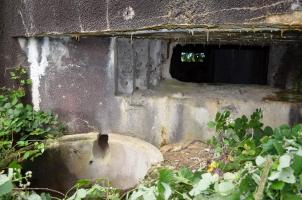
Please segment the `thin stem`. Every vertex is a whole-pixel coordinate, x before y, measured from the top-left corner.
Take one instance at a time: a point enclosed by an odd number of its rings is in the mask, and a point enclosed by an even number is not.
[[[26,188],[26,190],[31,190],[42,191],[46,191],[58,194],[64,197],[66,196],[61,192],[53,189],[47,188]],[[21,188],[14,188],[14,190],[20,191],[21,190],[25,190]]]

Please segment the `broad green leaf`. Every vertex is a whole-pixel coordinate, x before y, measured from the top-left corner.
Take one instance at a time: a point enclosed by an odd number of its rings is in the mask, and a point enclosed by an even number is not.
[[[34,193],[30,194],[27,198],[27,200],[42,200],[42,199],[38,194]]]
[[[216,192],[221,195],[223,196],[227,196],[231,194],[233,191],[235,187],[235,185],[230,181],[223,181],[225,182],[217,183],[216,183],[214,187]]]
[[[302,156],[296,155],[294,155],[293,160],[293,162],[291,166],[294,170],[295,174],[297,175],[302,173]]]
[[[209,128],[215,128],[216,127],[216,123],[213,121],[209,121],[211,122],[207,122],[209,123],[207,124]]]
[[[290,166],[291,158],[291,156],[287,154],[283,155],[279,158],[279,163],[278,170],[280,171],[284,168],[286,168]]]
[[[302,196],[295,194],[290,193],[286,193],[282,195],[282,199],[287,200],[302,200]]]
[[[3,195],[7,194],[11,192],[13,188],[13,185],[10,178],[7,176],[3,174],[0,174],[0,198]]]
[[[105,195],[106,190],[104,188],[99,185],[96,184],[94,185],[90,188],[87,191],[87,198],[90,199],[99,199],[105,196],[104,193]]]
[[[165,183],[161,183],[164,188],[164,192],[163,195],[165,200],[168,200],[172,194],[172,190],[170,186],[169,185]]]
[[[224,173],[223,177],[225,180],[232,181],[236,179],[236,175],[233,173],[228,172]]]
[[[183,168],[185,167],[181,168],[178,172],[175,177],[175,181],[179,183],[183,183],[187,184],[192,185],[194,180],[194,175],[192,171],[187,168]]]
[[[87,191],[84,189],[83,188],[76,190],[76,191],[72,196],[67,199],[68,200],[81,200],[85,198],[87,194]]]
[[[282,169],[282,170],[280,174],[278,179],[281,181],[283,181],[283,182],[292,184],[296,182],[296,179],[294,175],[294,171],[293,169],[289,167],[290,168],[286,168]]]
[[[277,182],[273,182],[271,186],[272,189],[275,190],[282,190],[284,187],[285,183],[281,181],[275,181]]]
[[[46,193],[42,193],[41,195],[41,199],[44,200],[52,200],[52,199],[50,195],[51,194]]]
[[[129,199],[130,200],[137,200],[143,198],[145,200],[156,200],[155,189],[155,187],[153,186],[149,188],[142,186],[141,186],[137,189],[139,190],[134,191],[131,195]]]
[[[281,172],[279,171],[276,171],[272,172],[270,176],[269,175],[268,180],[273,181],[278,179],[280,175]]]
[[[273,146],[278,154],[281,155],[285,152],[285,151],[282,146],[278,141],[274,140],[272,144],[273,144]]]
[[[174,175],[173,170],[165,168],[161,169],[159,171],[159,181],[161,182],[168,183],[172,182],[173,178],[174,180]]]
[[[264,128],[264,132],[266,136],[268,136],[273,135],[273,129],[271,127],[267,126]]]
[[[25,160],[29,158],[30,156],[30,152],[29,151],[25,152],[25,154],[23,156],[24,161]]]
[[[21,169],[22,168],[20,164],[15,161],[14,161],[10,163],[8,167],[11,168],[17,169]]]
[[[209,173],[204,173],[206,174],[202,174],[202,177],[200,181],[195,184],[194,183],[192,190],[188,193],[192,196],[196,196],[200,194],[204,191],[208,189],[216,180],[217,182],[217,178],[213,176],[213,175]]]
[[[255,160],[257,166],[258,166],[262,167],[266,160],[266,159],[261,156],[257,156]]]
[[[79,189],[79,187],[83,187],[83,186],[91,184],[91,181],[88,179],[81,179],[76,182],[76,185]]]

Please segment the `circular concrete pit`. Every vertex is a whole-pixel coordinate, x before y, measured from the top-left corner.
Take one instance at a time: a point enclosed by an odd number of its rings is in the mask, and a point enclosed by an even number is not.
[[[144,177],[151,166],[162,161],[163,157],[159,150],[151,144],[136,138],[115,134],[109,134],[108,148],[104,149],[98,141],[98,133],[87,133],[85,134],[80,134],[64,136],[60,138],[50,146],[43,155],[35,160],[29,167],[33,172],[34,175],[32,180],[33,186],[52,188],[64,192],[71,188],[79,179],[89,179],[93,180],[102,179],[106,182],[110,182],[111,186],[125,190],[135,186]]]

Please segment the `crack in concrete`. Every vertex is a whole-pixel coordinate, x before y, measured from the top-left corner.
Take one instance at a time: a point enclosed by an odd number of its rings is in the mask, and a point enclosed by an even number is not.
[[[276,2],[272,4],[259,7],[254,6],[248,7],[237,7],[225,9],[211,11],[202,13],[203,14],[197,14],[192,16],[192,17],[199,16],[206,16],[211,14],[215,14],[220,12],[233,11],[233,10],[238,11],[244,10],[255,11],[259,10],[273,7],[278,6],[281,4],[289,3],[293,3],[295,1],[291,0],[285,0],[277,2]]]
[[[110,0],[106,0],[106,18],[107,30],[110,30],[110,26],[109,15],[109,6]]]
[[[24,18],[20,9],[19,12],[22,22],[23,25],[25,30],[25,36],[29,37],[27,36],[29,36],[29,32],[24,20]]]
[[[80,30],[80,32],[83,32],[84,30],[82,25],[81,12],[80,8],[79,1],[77,1],[77,5],[76,8],[77,6],[78,18]]]

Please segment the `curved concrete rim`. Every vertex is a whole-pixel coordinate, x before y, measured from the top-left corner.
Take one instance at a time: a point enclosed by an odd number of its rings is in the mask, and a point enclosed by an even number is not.
[[[158,163],[162,162],[164,160],[163,156],[158,148],[151,144],[141,139],[136,138],[132,136],[128,136],[114,133],[109,133],[108,136],[109,136],[108,143],[122,143],[124,144],[133,146],[133,145],[139,149],[143,149],[146,153],[150,155],[150,158],[152,158],[151,162],[155,164]],[[88,133],[84,133],[67,135],[61,136],[63,137],[58,138],[57,142],[53,143],[52,142],[51,148],[55,148],[61,144],[84,140],[96,140],[99,133],[97,132],[92,132]]]

